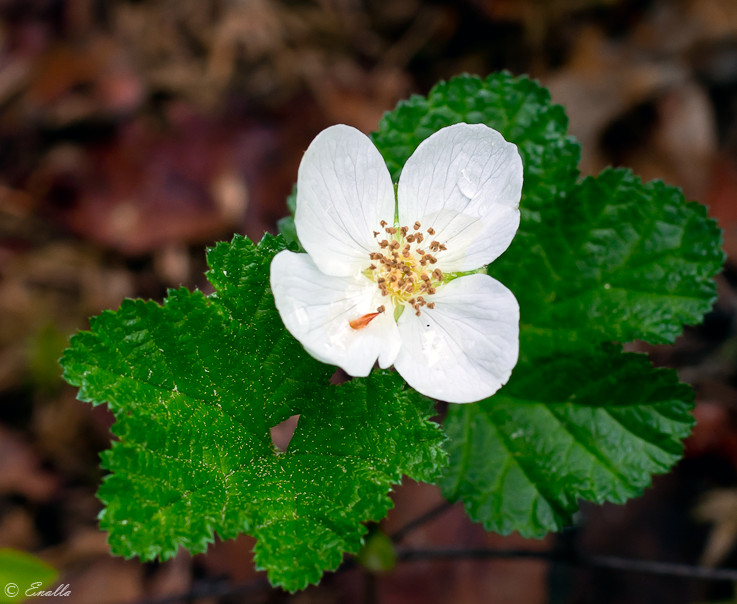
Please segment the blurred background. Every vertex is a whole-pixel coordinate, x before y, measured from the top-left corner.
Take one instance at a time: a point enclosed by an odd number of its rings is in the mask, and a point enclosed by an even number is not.
[[[253,567],[249,537],[215,544],[205,556],[182,553],[170,562],[145,564],[111,557],[97,525],[98,452],[109,445],[110,414],[75,401],[75,390],[62,383],[57,360],[72,332],[88,327],[87,317],[118,306],[124,296],[163,299],[167,288],[182,285],[207,290],[204,247],[239,232],[257,240],[282,217],[303,150],[322,128],[338,122],[373,131],[382,113],[413,92],[426,93],[436,81],[464,72],[485,75],[500,68],[539,78],[568,109],[571,131],[583,143],[582,173],[595,173],[608,164],[629,166],[646,179],[663,178],[707,205],[724,230],[726,250],[734,260],[737,250],[737,0],[65,0],[0,0],[0,546],[33,552],[58,568],[76,603],[191,602],[573,603],[622,604],[737,602],[734,584],[560,564],[545,558],[567,548],[633,558],[737,568],[737,340],[734,324],[737,276],[732,259],[719,279],[720,300],[703,325],[689,329],[673,348],[647,348],[656,363],[674,367],[696,388],[698,425],[688,442],[686,457],[671,474],[658,478],[644,496],[623,506],[583,506],[576,527],[541,541],[487,535],[454,506],[404,534],[402,547],[514,548],[540,551],[540,558],[401,562],[392,572],[374,576],[354,564],[295,597],[268,588]],[[394,492],[396,505],[381,528],[390,534],[442,502],[436,488],[406,482]]]

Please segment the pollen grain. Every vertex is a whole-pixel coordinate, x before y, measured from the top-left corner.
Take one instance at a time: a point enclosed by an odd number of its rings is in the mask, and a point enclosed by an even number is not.
[[[435,265],[438,261],[437,255],[448,248],[435,238],[421,248],[420,245],[424,239],[420,222],[416,222],[411,226],[392,227],[382,220],[379,225],[390,238],[378,241],[379,251],[370,253],[369,257],[371,261],[364,273],[369,279],[375,282],[382,296],[387,297],[394,307],[411,307],[419,317],[422,308],[433,309],[436,303],[425,300],[425,296],[432,296],[443,282],[444,274],[439,268],[430,269],[428,265]],[[377,315],[385,311],[385,305],[377,309],[378,313],[370,313],[350,322],[353,329],[362,329]],[[436,231],[431,226],[425,230],[429,237],[436,235]]]

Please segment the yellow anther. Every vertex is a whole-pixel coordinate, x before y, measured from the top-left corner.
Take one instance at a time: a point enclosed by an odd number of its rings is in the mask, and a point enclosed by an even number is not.
[[[419,220],[413,224],[414,233],[408,226],[395,227],[388,225],[387,221],[380,221],[381,227],[391,237],[378,241],[379,251],[370,253],[369,258],[373,261],[363,273],[368,278],[375,281],[381,295],[391,301],[395,319],[400,315],[403,307],[408,306],[419,316],[423,307],[434,308],[434,303],[426,301],[424,296],[431,296],[436,293],[436,288],[443,280],[442,270],[436,268],[430,272],[423,268],[428,264],[437,264],[437,258],[429,252],[437,253],[446,247],[434,239],[428,244],[429,248],[423,249],[418,246],[424,239],[423,233],[417,232],[421,227]],[[369,313],[353,321],[351,327],[362,330],[377,314],[384,312],[387,306],[383,305],[377,308],[375,313]],[[436,234],[433,228],[427,228],[428,237]],[[380,231],[374,231],[374,236],[378,237]]]

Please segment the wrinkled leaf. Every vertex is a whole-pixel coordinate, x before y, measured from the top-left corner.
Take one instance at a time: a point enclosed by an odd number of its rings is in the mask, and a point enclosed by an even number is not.
[[[313,360],[284,329],[268,287],[268,266],[275,252],[285,245],[268,235],[258,247],[238,235],[231,244],[222,243],[209,252],[209,278],[217,292],[211,297],[184,289],[170,291],[164,304],[126,300],[117,312],[106,312],[91,321],[91,330],[75,336],[62,361],[67,381],[80,387],[80,399],[96,404],[107,403],[117,418],[113,430],[118,440],[103,456],[103,466],[110,471],[98,494],[106,506],[100,518],[115,554],[151,559],[172,557],[181,545],[194,553],[204,551],[216,533],[226,540],[244,532],[257,537],[256,561],[273,583],[294,591],[319,580],[323,571],[337,568],[344,552],[358,552],[365,529],[363,522],[380,520],[392,505],[387,493],[405,474],[417,480],[432,481],[445,461],[442,432],[430,420],[430,401],[404,386],[398,376],[383,371],[338,387],[328,384],[332,369]],[[270,428],[297,413],[300,422],[286,452],[277,451],[271,440]]]
[[[622,354],[612,346],[595,353],[536,359],[534,366],[523,364],[500,393],[476,405],[451,406],[445,425],[450,439],[450,467],[443,485],[447,497],[464,501],[470,516],[482,522],[487,529],[506,534],[516,530],[525,536],[541,536],[570,522],[580,499],[621,503],[639,494],[650,484],[651,474],[666,472],[682,455],[681,441],[689,433],[694,421],[690,413],[693,394],[688,386],[678,383],[674,370],[653,369],[644,355]]]
[[[598,177],[577,182],[578,146],[568,135],[564,109],[551,103],[549,93],[532,80],[503,73],[483,79],[464,75],[439,84],[425,97],[415,96],[384,116],[373,138],[395,177],[418,144],[438,129],[456,122],[486,123],[517,145],[523,160],[524,174],[520,229],[508,251],[488,268],[490,273],[514,292],[521,309],[520,359],[509,384],[494,396],[475,405],[451,406],[445,424],[450,440],[451,462],[442,487],[451,500],[463,499],[470,516],[490,530],[540,536],[569,522],[579,499],[620,502],[641,492],[654,473],[664,472],[680,458],[680,441],[689,433],[692,392],[667,372],[652,369],[642,358],[621,354],[619,346],[606,343],[642,339],[655,343],[673,342],[685,324],[697,324],[715,301],[714,278],[723,263],[720,232],[701,205],[685,202],[681,191],[658,182],[643,184],[627,170],[607,170]]]

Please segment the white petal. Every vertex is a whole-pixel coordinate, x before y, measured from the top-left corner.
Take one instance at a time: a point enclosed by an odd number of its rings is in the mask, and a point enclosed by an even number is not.
[[[440,130],[421,143],[404,166],[398,185],[398,212],[401,225],[411,225],[419,219],[423,231],[432,226],[435,231],[434,239],[446,245],[448,249],[438,254],[438,266],[446,272],[472,270],[488,264],[500,255],[510,245],[519,225],[519,205],[523,175],[521,159],[515,145],[504,140],[500,133],[482,124],[457,124]]]
[[[300,242],[323,273],[339,276],[351,275],[367,267],[369,253],[378,249],[372,231],[380,230],[379,222],[385,219],[390,225],[394,223],[395,203],[394,187],[384,160],[369,138],[356,129],[345,125],[335,125],[321,132],[312,142],[303,156],[298,173],[295,225]]]
[[[361,275],[357,277],[336,277],[323,274],[308,255],[282,251],[272,259],[270,280],[276,306],[287,329],[315,359],[340,367],[353,376],[367,376],[378,358],[381,366],[386,367],[393,363],[400,348],[399,330],[393,316],[393,310],[382,297],[375,284]],[[374,318],[365,328],[357,330],[350,327],[350,321],[373,312],[383,303],[387,311]]]
[[[506,383],[518,359],[519,343],[519,306],[513,294],[503,285],[487,275],[477,274],[458,278],[440,287],[432,299],[435,309],[422,308],[421,315],[417,316],[408,309],[401,316],[398,323],[403,346],[393,365],[408,384],[423,394],[438,399],[456,403],[474,402],[490,396]]]

